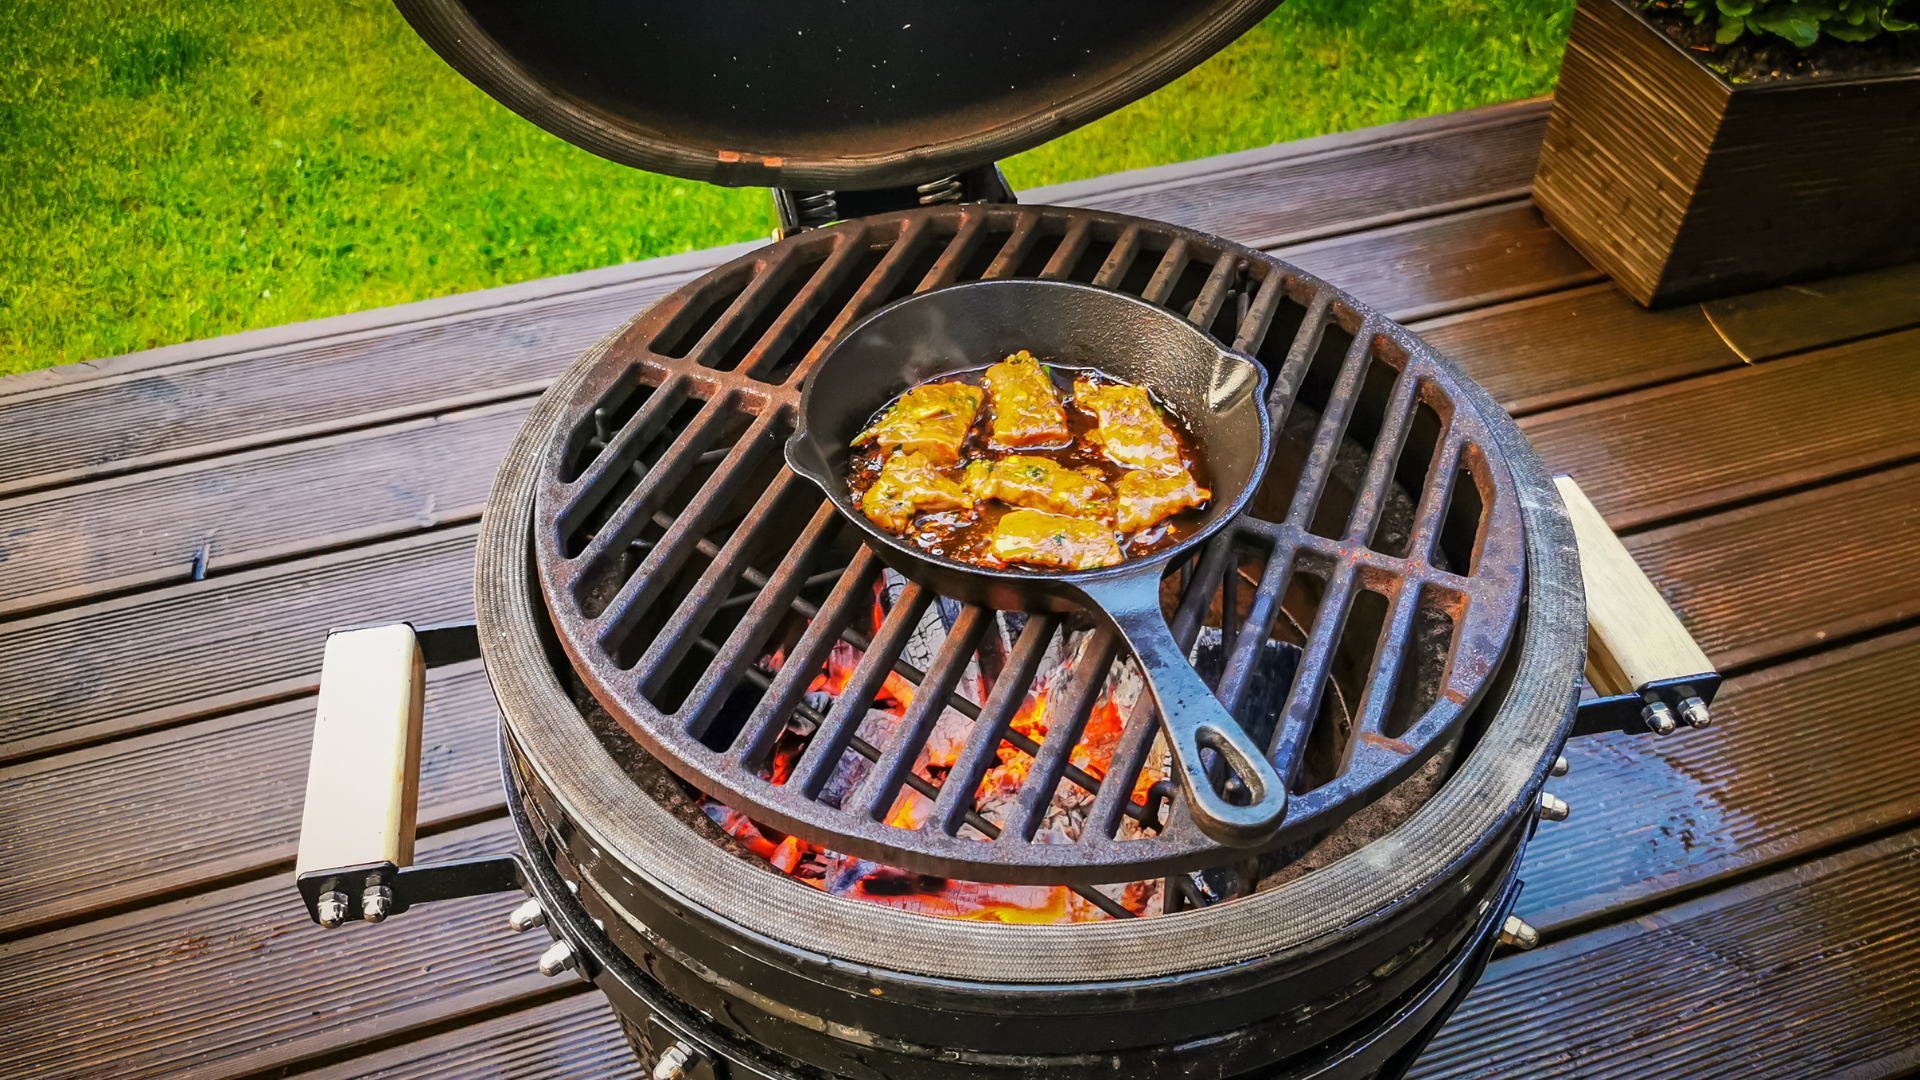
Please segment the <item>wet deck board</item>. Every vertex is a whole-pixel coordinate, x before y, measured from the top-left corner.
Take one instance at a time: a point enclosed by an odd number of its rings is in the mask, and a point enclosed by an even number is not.
[[[0,1008],[25,1020],[0,1051],[7,1076],[636,1076],[602,1000],[530,973],[540,942],[507,933],[501,897],[437,909],[435,919],[322,934],[305,921],[287,884],[321,636],[329,626],[388,618],[449,619],[467,611],[472,522],[496,453],[539,388],[599,334],[728,253],[701,253],[0,380],[0,539],[8,572],[0,591],[0,932]],[[1690,1060],[1725,1039],[1772,1037],[1748,1015],[1713,1007],[1741,978],[1775,991],[1746,1012],[1793,1008],[1863,1076],[1892,1075],[1916,1063],[1884,1052],[1889,1038],[1920,1039],[1907,997],[1913,955],[1861,948],[1839,902],[1910,887],[1911,865],[1874,840],[1920,812],[1910,746],[1920,649],[1911,574],[1916,471],[1914,332],[1885,316],[1860,334],[1834,304],[1889,286],[1848,282],[1822,292],[1817,319],[1791,316],[1798,297],[1761,297],[1739,310],[1741,340],[1775,358],[1747,366],[1699,307],[1647,314],[1606,285],[1521,202],[1546,110],[1534,101],[1049,189],[1042,198],[1173,220],[1271,248],[1410,321],[1518,413],[1551,464],[1578,474],[1732,679],[1712,730],[1663,741],[1593,738],[1569,747],[1574,773],[1552,783],[1575,817],[1540,828],[1520,909],[1553,939],[1539,952],[1500,960],[1422,1067],[1440,1076],[1485,1066],[1498,1074],[1599,1075],[1645,1051]],[[485,681],[473,666],[434,676],[422,805],[423,854],[495,850],[506,842]],[[1556,998],[1551,989],[1599,963],[1659,984],[1683,1011],[1664,1014],[1595,990]],[[1650,957],[1678,942],[1698,955],[1750,957],[1751,965],[1658,967]],[[1785,980],[1827,956],[1852,979]],[[1807,1059],[1805,1038],[1771,1050],[1788,1065]]]

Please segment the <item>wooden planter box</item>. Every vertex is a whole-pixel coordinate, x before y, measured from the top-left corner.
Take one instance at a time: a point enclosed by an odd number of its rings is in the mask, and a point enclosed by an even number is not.
[[[1920,72],[1861,79],[1811,79],[1732,85],[1642,16],[1638,8],[1615,0],[1578,0],[1534,188],[1534,200],[1557,231],[1645,306],[1699,300],[1920,258]]]

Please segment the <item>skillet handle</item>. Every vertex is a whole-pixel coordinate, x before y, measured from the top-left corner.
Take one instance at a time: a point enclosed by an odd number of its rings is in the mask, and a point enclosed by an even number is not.
[[[1097,610],[1103,611],[1137,658],[1159,710],[1180,783],[1194,820],[1204,834],[1222,845],[1237,847],[1256,847],[1271,838],[1283,822],[1287,807],[1286,789],[1271,763],[1191,666],[1168,627],[1160,607],[1158,565],[1128,575],[1078,584]],[[1221,754],[1245,784],[1252,800],[1245,806],[1233,805],[1215,791],[1202,760],[1202,748]]]

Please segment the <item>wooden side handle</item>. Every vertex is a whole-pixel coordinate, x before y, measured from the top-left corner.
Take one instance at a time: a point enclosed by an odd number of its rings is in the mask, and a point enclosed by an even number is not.
[[[1589,633],[1586,670],[1588,680],[1605,701],[1635,698],[1634,710],[1644,713],[1645,724],[1660,735],[1674,730],[1675,716],[1697,728],[1711,723],[1707,708],[1720,680],[1712,664],[1651,581],[1574,480],[1564,474],[1554,478],[1572,523],[1580,551]]]
[[[394,871],[412,863],[418,794],[426,658],[413,628],[405,623],[333,632],[326,641],[296,871],[303,888],[328,902],[315,917],[324,925],[333,925],[356,912],[374,922],[384,916],[391,891],[380,898]]]

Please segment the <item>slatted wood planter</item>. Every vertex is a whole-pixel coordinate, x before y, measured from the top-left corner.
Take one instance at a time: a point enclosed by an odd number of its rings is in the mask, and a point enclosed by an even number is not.
[[[1534,199],[1555,229],[1645,306],[1705,299],[1920,258],[1920,71],[1866,78],[1820,78],[1733,85],[1647,20],[1630,0],[1578,0],[1534,189]]]

